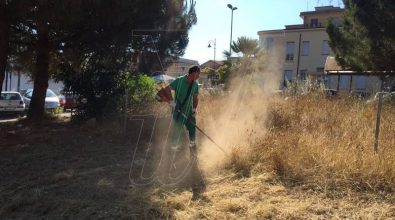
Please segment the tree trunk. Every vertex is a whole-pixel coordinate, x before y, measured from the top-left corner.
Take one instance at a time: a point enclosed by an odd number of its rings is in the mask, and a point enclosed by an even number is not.
[[[7,61],[9,49],[9,35],[10,27],[7,16],[6,11],[6,2],[5,0],[1,0],[0,5],[0,95],[1,93],[5,76]]]
[[[37,23],[37,32],[38,38],[36,47],[37,54],[36,67],[36,71],[34,75],[34,84],[32,97],[29,108],[28,115],[29,118],[40,118],[44,116],[45,111],[44,107],[45,103],[46,91],[48,87],[49,73],[49,53],[50,49],[49,38],[48,32],[49,33],[47,22],[44,20],[39,20]]]

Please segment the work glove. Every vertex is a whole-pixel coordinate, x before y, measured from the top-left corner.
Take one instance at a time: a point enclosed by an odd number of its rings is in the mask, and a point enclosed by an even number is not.
[[[175,110],[176,106],[176,104],[174,100],[173,100],[171,100],[169,104],[171,109],[172,114]]]

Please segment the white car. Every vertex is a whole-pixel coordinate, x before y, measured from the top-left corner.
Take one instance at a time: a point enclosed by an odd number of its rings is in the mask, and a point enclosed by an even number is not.
[[[23,116],[25,109],[25,104],[22,97],[19,92],[3,91],[1,92],[0,101],[0,114],[17,114],[21,116]]]
[[[48,89],[47,89],[46,93],[45,102],[44,108],[47,110],[53,110],[59,107],[60,107],[60,102],[58,97],[52,90]],[[23,95],[24,102],[26,103],[26,107],[28,108],[28,105],[29,107],[33,92],[33,89],[28,89]]]

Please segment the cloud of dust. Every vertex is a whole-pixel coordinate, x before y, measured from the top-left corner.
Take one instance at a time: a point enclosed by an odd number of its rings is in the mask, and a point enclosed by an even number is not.
[[[266,134],[265,121],[267,113],[268,101],[279,88],[282,77],[279,58],[271,53],[271,56],[263,55],[253,58],[244,58],[234,69],[229,87],[225,94],[216,96],[205,96],[201,93],[197,116],[197,125],[219,145],[226,154],[197,130],[198,137],[197,142],[199,153],[199,166],[207,174],[214,172],[219,165],[231,154],[233,148],[237,147],[247,150],[252,143]],[[168,113],[169,107],[161,105],[161,109],[156,111],[157,115],[162,115],[158,121],[152,121],[144,125],[146,140],[149,135],[149,144],[140,143],[141,147],[139,160],[133,161],[130,176],[132,183],[137,184],[149,184],[155,180],[163,184],[184,184],[190,170],[189,149],[184,147],[181,152],[176,155],[169,151],[169,134],[172,120]],[[181,138],[184,142],[179,146],[189,146],[186,133],[184,133],[185,138]],[[145,145],[152,146],[145,149]]]
[[[198,126],[203,128],[208,135],[227,153],[225,155],[218,147],[205,137],[201,136],[200,144],[199,161],[201,167],[207,172],[215,170],[221,162],[231,153],[233,148],[237,147],[243,149],[247,149],[251,143],[265,135],[266,131],[265,125],[265,121],[267,114],[268,101],[280,87],[280,82],[282,78],[281,69],[282,67],[279,61],[279,56],[271,53],[270,57],[266,54],[253,58],[243,58],[240,65],[235,68],[231,75],[233,76],[227,93],[221,97],[214,100],[208,98],[199,104],[198,111]]]

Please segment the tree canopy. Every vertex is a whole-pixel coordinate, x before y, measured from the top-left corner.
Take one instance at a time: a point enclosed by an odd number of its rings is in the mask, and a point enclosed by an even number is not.
[[[338,27],[331,21],[327,27],[327,30],[330,40],[329,44],[335,54],[337,62],[344,67],[349,67],[356,70],[367,70],[384,71],[395,70],[395,16],[395,2],[392,0],[372,0],[368,1],[362,0],[343,0],[345,7],[345,11],[342,24]]]
[[[152,70],[164,65],[161,61],[164,57],[173,56],[177,57],[183,55],[188,42],[188,30],[196,23],[195,0],[149,0],[117,0],[113,1],[101,0],[76,1],[60,0],[40,0],[30,1],[21,9],[21,0],[2,0],[0,9],[5,20],[0,21],[1,34],[0,43],[10,50],[2,50],[0,64],[4,63],[4,58],[28,67],[34,81],[34,91],[29,110],[29,117],[41,116],[44,112],[45,91],[48,86],[48,80],[50,76],[54,76],[59,80],[66,81],[66,85],[70,88],[80,88],[79,84],[72,84],[83,78],[85,82],[96,86],[90,88],[95,95],[91,97],[112,92],[116,82],[103,86],[104,81],[111,82],[116,80],[120,74],[126,70],[132,70],[131,72],[144,72],[148,73]],[[0,71],[4,73],[2,65]],[[89,83],[90,80],[98,82]]]

